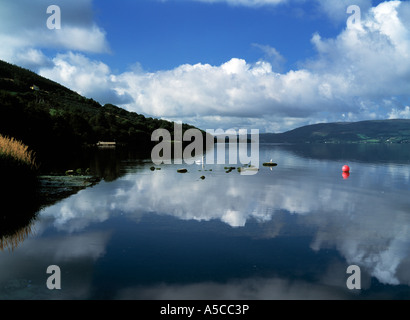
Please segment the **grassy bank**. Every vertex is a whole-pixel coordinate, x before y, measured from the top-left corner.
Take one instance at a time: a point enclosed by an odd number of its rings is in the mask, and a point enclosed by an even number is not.
[[[68,176],[41,176],[39,167],[34,152],[26,145],[18,140],[0,135],[0,182],[1,186],[0,199],[0,250],[16,248],[31,232],[31,227],[40,209],[41,209],[73,194],[80,190],[100,182],[92,177],[84,176],[80,177],[76,176],[72,177]]]
[[[18,230],[27,226],[34,217],[38,209],[38,197],[37,188],[38,184],[37,173],[37,167],[34,154],[23,143],[12,138],[6,137],[0,135],[0,177],[1,191],[0,195],[1,203],[0,218],[2,222],[0,225],[0,231],[1,245],[4,239],[13,234]]]
[[[29,150],[29,147],[13,138],[11,138],[0,135],[0,176],[2,187],[2,191],[1,198],[3,198],[3,202],[17,197],[24,196],[24,199],[30,199],[35,194],[37,179],[37,173],[38,167],[35,160],[35,156],[33,152]]]
[[[13,138],[5,137],[0,135],[0,158],[1,164],[8,167],[8,169],[16,169],[26,167],[27,169],[34,170],[38,168],[35,161],[35,156],[33,152],[29,150],[29,147],[18,141]]]

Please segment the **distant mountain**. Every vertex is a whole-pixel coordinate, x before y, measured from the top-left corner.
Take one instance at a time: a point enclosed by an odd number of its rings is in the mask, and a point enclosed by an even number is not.
[[[141,114],[127,111],[111,104],[101,105],[92,99],[87,98],[55,82],[40,76],[31,71],[0,60],[0,134],[16,138],[31,148],[43,161],[51,155],[60,154],[70,154],[71,150],[88,145],[94,145],[100,141],[111,142],[148,151],[152,149],[151,135],[154,130],[160,128],[167,129],[172,135],[175,127],[173,122],[147,117]],[[183,123],[183,131],[194,127]]]
[[[393,120],[374,120],[355,122],[347,122],[325,123],[304,126],[299,128],[282,133],[275,134],[271,133],[261,134],[259,140],[263,143],[410,143],[410,120],[404,119],[397,119]]]

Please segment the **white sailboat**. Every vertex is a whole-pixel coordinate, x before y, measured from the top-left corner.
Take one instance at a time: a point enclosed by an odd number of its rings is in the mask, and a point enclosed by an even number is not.
[[[195,160],[195,163],[198,165],[202,165],[202,168],[204,168],[204,155],[202,155],[201,159]]]

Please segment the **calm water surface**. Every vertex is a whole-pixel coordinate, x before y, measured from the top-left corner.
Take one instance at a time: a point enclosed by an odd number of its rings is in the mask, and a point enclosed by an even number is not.
[[[257,175],[242,176],[235,169],[227,174],[224,165],[186,165],[189,173],[182,174],[175,171],[185,165],[162,165],[159,170],[150,171],[152,162],[129,159],[116,164],[117,177],[106,180],[42,210],[32,224],[15,235],[0,253],[0,299],[333,299],[410,299],[410,293],[410,147],[398,145],[384,146],[362,146],[308,145],[298,146],[260,145],[260,163],[273,159],[279,166],[271,168],[261,166]],[[58,265],[61,270],[61,290],[49,290],[46,286],[48,265]],[[346,286],[348,265],[358,265],[361,271],[361,290],[349,290]],[[348,179],[342,177],[341,167],[345,164],[352,168]]]

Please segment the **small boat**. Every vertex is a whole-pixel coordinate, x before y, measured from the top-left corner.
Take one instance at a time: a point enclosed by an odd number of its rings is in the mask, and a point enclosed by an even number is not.
[[[270,162],[267,162],[263,163],[263,167],[264,166],[270,167],[277,166],[277,163],[271,162],[274,160],[270,159]]]
[[[204,162],[204,157],[202,154],[202,158],[199,160],[195,160],[196,165],[201,165],[202,167],[202,169],[204,169],[204,165],[205,161]]]
[[[249,167],[239,167],[238,166],[237,171],[241,173],[241,172],[252,171],[259,171],[259,168],[251,166]]]
[[[201,156],[203,157],[199,160],[195,160],[195,163],[198,165],[204,164],[204,156]]]

